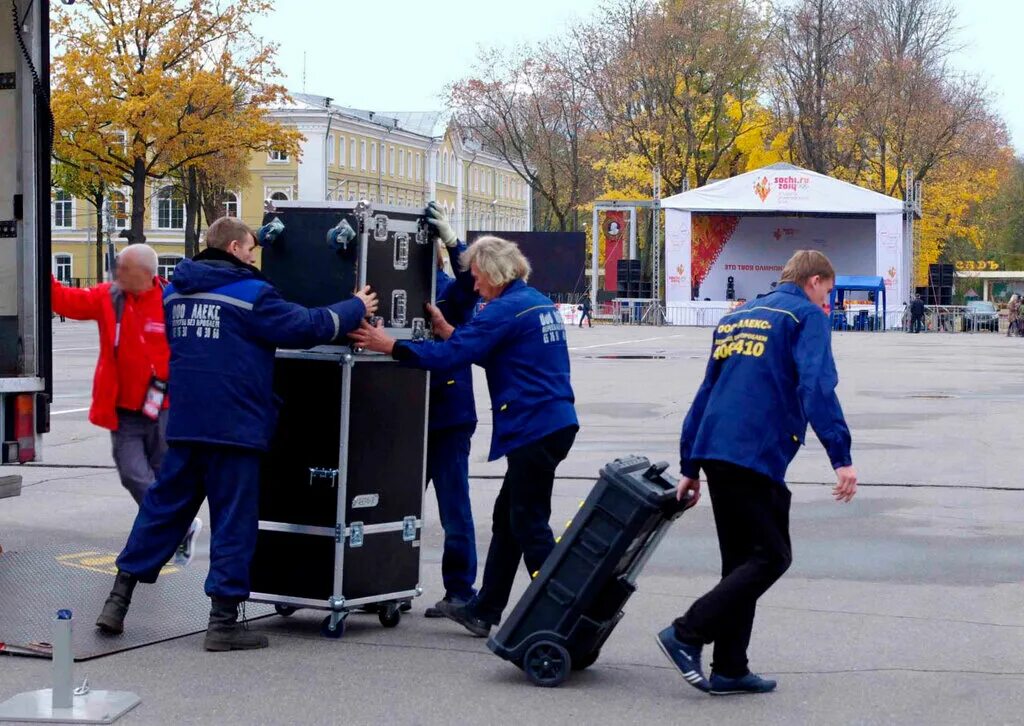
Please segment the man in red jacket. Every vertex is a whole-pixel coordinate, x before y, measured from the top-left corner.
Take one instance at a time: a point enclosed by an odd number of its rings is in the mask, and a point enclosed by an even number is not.
[[[144,244],[134,244],[125,248],[117,257],[116,282],[99,284],[85,289],[65,287],[54,279],[51,283],[53,313],[77,320],[95,320],[99,326],[100,350],[94,377],[89,421],[111,431],[113,456],[122,483],[139,505],[155,479],[166,450],[165,432],[168,401],[166,395],[169,367],[169,348],[165,330],[161,281],[156,277],[157,255],[154,249]],[[187,564],[192,555],[192,543],[202,524],[196,518],[176,557],[179,564]]]

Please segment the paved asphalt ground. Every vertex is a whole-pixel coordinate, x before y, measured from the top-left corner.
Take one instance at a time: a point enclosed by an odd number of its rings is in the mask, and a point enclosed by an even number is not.
[[[94,688],[135,690],[144,701],[119,724],[250,724],[460,723],[571,724],[676,723],[689,724],[1024,724],[1024,485],[1021,476],[1024,341],[991,335],[841,334],[835,338],[843,402],[854,434],[854,455],[864,486],[849,506],[830,501],[830,467],[814,437],[792,466],[794,567],[762,600],[751,648],[751,667],[781,680],[774,695],[713,699],[688,688],[658,650],[652,636],[713,583],[719,565],[710,508],[706,501],[675,524],[640,578],[639,589],[596,665],[553,691],[531,687],[520,672],[452,623],[423,619],[422,608],[440,596],[440,534],[432,495],[427,498],[422,575],[425,594],[395,630],[384,630],[373,616],[351,617],[343,640],[320,639],[317,613],[262,620],[253,626],[270,633],[271,649],[251,653],[205,654],[198,635],[76,665],[76,677],[87,676]],[[603,326],[569,333],[582,430],[555,487],[553,526],[559,532],[605,461],[630,452],[676,463],[679,424],[701,377],[710,339],[709,330]],[[0,545],[23,551],[57,542],[99,545],[123,540],[136,509],[109,467],[111,463],[108,434],[86,420],[96,342],[92,324],[56,323],[56,395],[52,432],[46,440],[45,466],[17,469],[26,477],[23,496],[0,501]],[[489,537],[489,513],[503,466],[484,462],[490,428],[484,378],[477,376],[480,417],[471,466],[479,551],[485,553]],[[48,662],[0,657],[0,698],[49,685]],[[207,566],[208,533],[204,531],[195,567]],[[88,627],[94,613],[78,613],[79,627]]]

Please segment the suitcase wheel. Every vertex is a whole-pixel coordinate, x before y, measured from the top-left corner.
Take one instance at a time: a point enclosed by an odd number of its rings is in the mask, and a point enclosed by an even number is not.
[[[600,655],[600,649],[595,649],[595,650],[572,659],[572,670],[577,671],[581,671],[593,665],[598,659]]]
[[[378,611],[378,616],[380,624],[386,628],[394,628],[400,623],[401,617],[401,611],[398,604],[392,603],[383,608]]]
[[[332,615],[327,615],[321,623],[320,630],[322,636],[327,638],[336,639],[341,638],[345,630],[345,618],[343,617],[338,620],[336,624],[332,624]]]
[[[567,650],[559,644],[549,641],[539,641],[528,648],[523,659],[523,669],[530,681],[535,685],[541,687],[556,687],[565,681],[571,671],[571,659]]]
[[[283,617],[288,617],[292,615],[297,611],[296,607],[278,604],[279,605],[275,605],[275,610],[277,614]]]

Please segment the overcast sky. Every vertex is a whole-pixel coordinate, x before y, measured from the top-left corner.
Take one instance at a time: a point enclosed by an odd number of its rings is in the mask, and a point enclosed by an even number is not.
[[[279,62],[290,90],[331,96],[337,103],[380,111],[420,111],[441,108],[440,91],[446,83],[465,75],[475,57],[477,45],[513,44],[539,40],[556,33],[574,18],[589,17],[600,4],[600,0],[514,0],[508,3],[488,3],[477,0],[442,0],[431,5],[420,0],[382,0],[378,5],[327,0],[278,0],[274,14],[257,22],[257,31],[280,42]],[[951,0],[959,11],[966,50],[957,57],[964,70],[983,75],[997,95],[997,107],[1008,125],[1018,153],[1024,153],[1024,91],[1022,33],[1024,26],[1024,3],[1017,0]]]

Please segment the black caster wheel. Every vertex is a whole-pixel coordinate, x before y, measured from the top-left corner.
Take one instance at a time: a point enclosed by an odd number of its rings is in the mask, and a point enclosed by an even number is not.
[[[345,630],[345,619],[342,617],[332,629],[331,615],[327,615],[321,623],[320,631],[322,636],[327,638],[334,639],[341,638]]]
[[[412,607],[412,600],[405,600],[400,603],[399,608],[401,612],[407,612],[411,611]]]
[[[279,605],[275,605],[275,610],[277,614],[283,617],[288,617],[294,614],[298,609],[295,607],[283,605],[277,604]]]
[[[598,649],[572,660],[572,671],[581,671],[586,669],[593,665],[598,659],[600,655],[600,649]]]
[[[400,623],[401,617],[401,611],[399,606],[395,605],[391,605],[379,610],[378,617],[381,625],[386,628],[394,628]]]
[[[556,687],[565,681],[571,671],[571,659],[567,650],[560,645],[549,641],[541,641],[529,647],[523,659],[523,669],[529,679],[535,686],[544,687]]]

